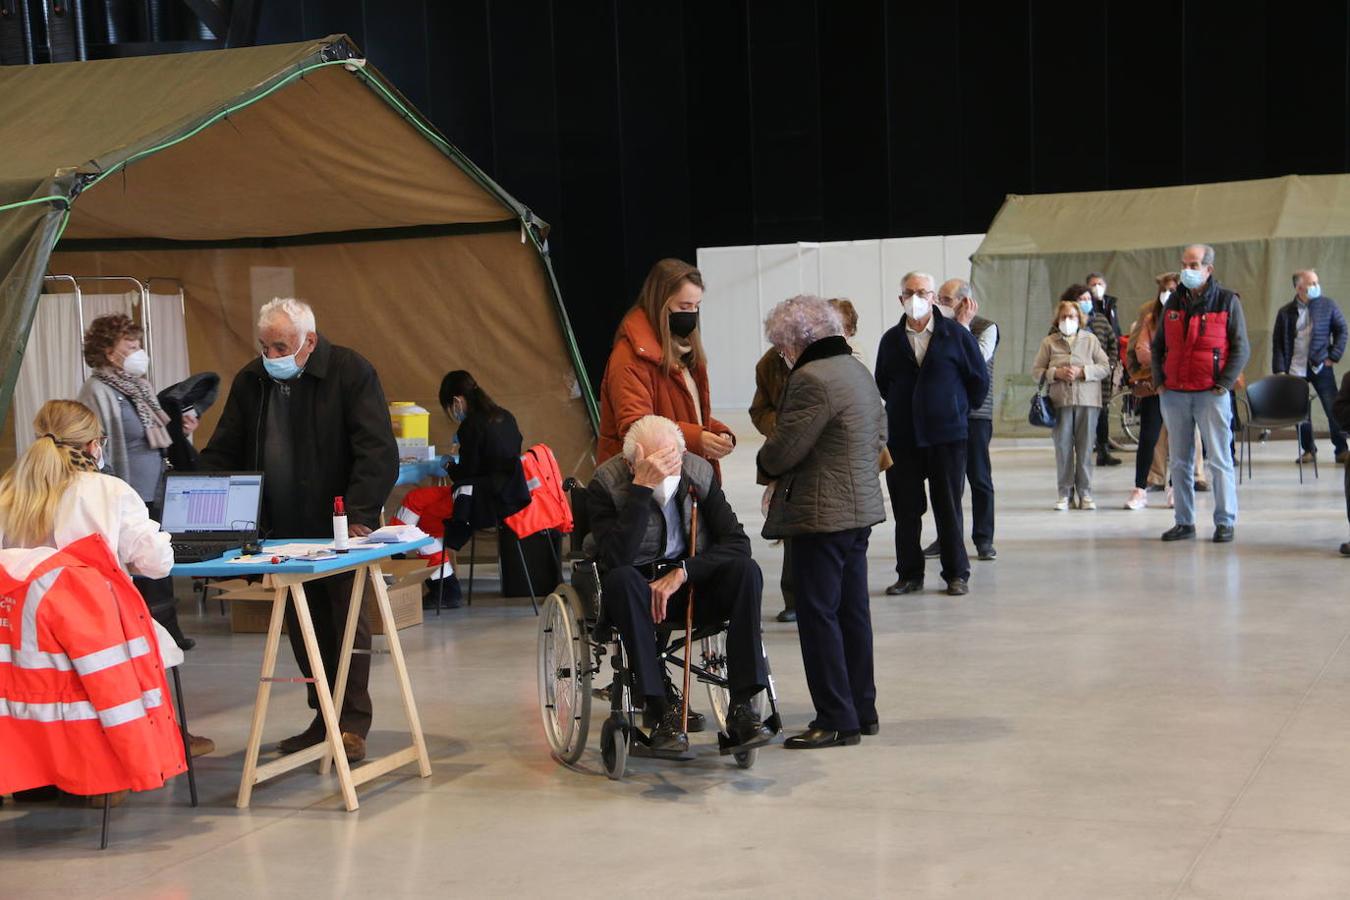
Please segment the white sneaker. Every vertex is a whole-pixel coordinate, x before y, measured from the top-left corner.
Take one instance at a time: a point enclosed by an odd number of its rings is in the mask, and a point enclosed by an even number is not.
[[[1067,497],[1061,496],[1055,504],[1054,509],[1058,511],[1066,511],[1069,507],[1069,498]]]
[[[1124,509],[1135,510],[1143,509],[1147,507],[1147,490],[1135,488],[1127,500],[1124,505]]]
[[[1095,500],[1089,495],[1081,495],[1079,499],[1078,508],[1084,510],[1095,510],[1096,508]]]

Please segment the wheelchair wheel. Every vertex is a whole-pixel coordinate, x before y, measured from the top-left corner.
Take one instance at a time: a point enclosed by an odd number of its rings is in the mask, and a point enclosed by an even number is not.
[[[574,764],[585,750],[588,733],[591,701],[591,660],[584,625],[577,616],[580,606],[568,585],[563,585],[547,597],[539,621],[538,644],[538,682],[541,716],[546,737],[553,755],[564,764]]]
[[[608,778],[617,781],[622,779],[625,771],[628,754],[630,737],[627,725],[618,722],[611,716],[605,719],[601,732],[601,754],[602,764]]]
[[[701,639],[700,663],[707,672],[725,681],[728,677],[725,640],[725,632]],[[708,697],[719,732],[725,733],[727,716],[730,703],[730,693],[726,687],[706,681]]]

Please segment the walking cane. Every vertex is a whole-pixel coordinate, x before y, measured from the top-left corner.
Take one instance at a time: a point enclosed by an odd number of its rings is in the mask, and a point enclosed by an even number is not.
[[[686,642],[683,665],[682,728],[682,732],[687,732],[691,670],[691,657],[694,611],[694,589],[692,583],[687,583],[686,630]],[[698,497],[694,486],[691,482],[688,489],[692,510],[691,514],[688,558],[695,558],[697,551],[698,515]]]

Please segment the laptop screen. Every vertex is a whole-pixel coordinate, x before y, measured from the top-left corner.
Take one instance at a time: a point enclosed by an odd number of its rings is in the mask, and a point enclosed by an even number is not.
[[[239,533],[256,531],[261,499],[262,473],[173,473],[167,475],[162,522],[162,529],[174,535]]]

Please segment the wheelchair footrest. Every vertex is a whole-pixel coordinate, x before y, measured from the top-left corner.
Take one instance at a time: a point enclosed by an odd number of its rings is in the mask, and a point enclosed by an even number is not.
[[[630,748],[631,756],[639,758],[649,758],[670,761],[686,762],[694,760],[698,757],[692,748],[683,754],[669,751],[657,751],[652,749],[649,743],[635,741]]]

